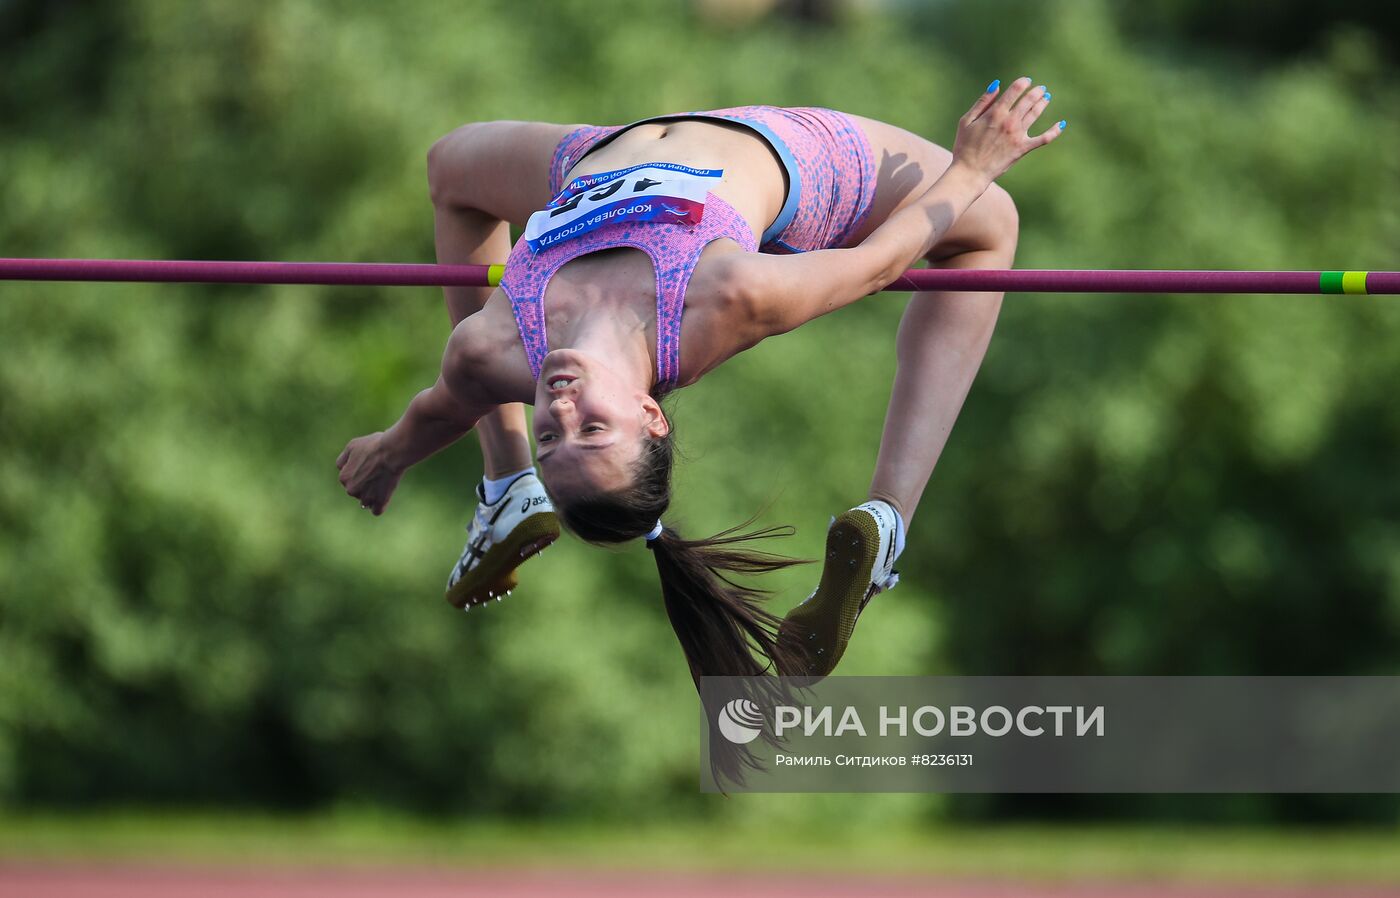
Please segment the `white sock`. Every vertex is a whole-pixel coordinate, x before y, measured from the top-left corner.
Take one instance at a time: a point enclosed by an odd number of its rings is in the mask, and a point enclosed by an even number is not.
[[[871,500],[878,501],[890,508],[896,522],[894,545],[894,555],[896,560],[903,551],[905,546],[906,538],[906,526],[902,517],[896,508],[890,503],[883,500]]]
[[[494,479],[483,477],[481,482],[486,504],[494,504],[502,498],[512,483],[520,477],[528,473],[532,474],[536,473],[534,466],[528,466],[519,470]]]
[[[889,509],[896,522],[894,538],[894,552],[895,560],[903,552],[906,540],[906,526],[904,520],[896,508],[890,503],[884,500],[872,499],[863,504],[867,506],[877,503],[884,505]],[[880,518],[876,516],[877,524]],[[831,519],[834,523],[835,518]]]
[[[897,523],[895,537],[895,561],[899,556],[905,548],[906,536],[906,525],[901,515],[895,509],[895,515]]]

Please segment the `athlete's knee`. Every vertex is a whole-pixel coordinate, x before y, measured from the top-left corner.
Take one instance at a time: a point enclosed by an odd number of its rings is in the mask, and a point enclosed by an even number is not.
[[[992,233],[1003,239],[1014,243],[1019,233],[1019,214],[1014,201],[1009,193],[999,185],[994,184],[983,194],[982,201],[987,204],[985,211],[988,226]]]
[[[487,122],[473,122],[461,126],[443,136],[433,143],[427,154],[427,169],[430,197],[434,205],[465,205],[471,174],[473,152],[480,142],[483,131],[493,123]]]
[[[471,383],[479,380],[495,345],[483,328],[469,325],[465,319],[455,327],[447,343],[442,362],[442,375],[451,389],[454,385]]]

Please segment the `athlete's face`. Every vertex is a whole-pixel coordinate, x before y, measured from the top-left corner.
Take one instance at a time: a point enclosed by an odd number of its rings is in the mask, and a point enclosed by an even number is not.
[[[564,500],[576,496],[613,491],[631,485],[635,465],[647,438],[665,436],[670,428],[658,404],[644,388],[618,374],[598,357],[574,350],[555,350],[544,358],[536,392],[534,427],[541,478],[556,497]]]

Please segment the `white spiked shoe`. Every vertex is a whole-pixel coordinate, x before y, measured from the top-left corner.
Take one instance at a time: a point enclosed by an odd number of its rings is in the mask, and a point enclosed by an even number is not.
[[[487,504],[480,484],[476,489],[480,501],[468,530],[468,540],[447,584],[446,598],[449,603],[466,611],[494,600],[499,601],[517,585],[516,569],[529,558],[543,551],[559,537],[560,529],[553,505],[538,478],[533,472],[526,472],[514,480],[496,503]]]

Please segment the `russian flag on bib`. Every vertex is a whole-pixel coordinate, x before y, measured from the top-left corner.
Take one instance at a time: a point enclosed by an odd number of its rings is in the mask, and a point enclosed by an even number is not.
[[[662,222],[692,225],[702,220],[705,200],[710,189],[722,180],[723,170],[692,168],[674,163],[644,163],[624,169],[579,177],[570,182],[547,207],[530,216],[523,237],[534,253],[592,231],[606,224],[628,221],[639,222]]]

